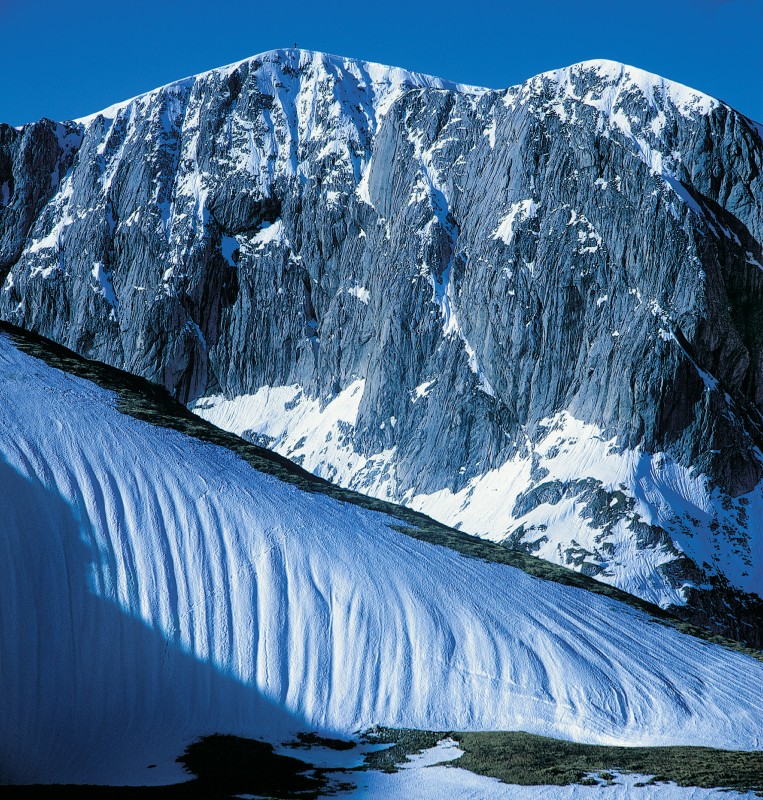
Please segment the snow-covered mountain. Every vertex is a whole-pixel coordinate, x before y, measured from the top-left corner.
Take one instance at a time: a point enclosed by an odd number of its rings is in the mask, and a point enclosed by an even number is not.
[[[677,631],[622,603],[420,541],[399,530],[399,520],[260,473],[233,452],[129,415],[113,374],[114,392],[51,366],[21,350],[5,332],[0,335],[0,489],[3,499],[0,576],[0,775],[5,782],[162,782],[177,777],[176,756],[197,736],[221,731],[278,741],[295,732],[317,730],[348,735],[376,723],[431,729],[518,729],[588,742],[715,745],[732,748],[762,748],[763,661]]]
[[[590,574],[757,646],[763,641],[763,336],[759,309],[763,307],[763,144],[760,127],[717,100],[640,70],[601,60],[543,74],[504,92],[470,88],[400,70],[306,51],[279,50],[167,86],[79,121],[0,128],[0,268],[6,275],[0,294],[0,315],[84,353],[161,382],[204,417],[264,444],[332,481],[422,510],[438,519]]]

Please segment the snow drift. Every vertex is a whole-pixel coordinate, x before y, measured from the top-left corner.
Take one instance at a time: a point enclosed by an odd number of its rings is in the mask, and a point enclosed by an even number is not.
[[[347,734],[377,723],[431,729],[517,729],[599,743],[686,743],[742,748],[762,746],[763,665],[747,656],[686,636],[612,600],[531,577],[517,569],[463,557],[447,549],[422,543],[390,527],[400,521],[311,493],[256,471],[231,452],[120,413],[116,395],[22,353],[4,333],[0,338],[0,483],[3,501],[0,543],[0,770],[4,782],[161,782],[179,777],[174,759],[194,737],[218,731],[277,740],[293,732],[316,729]]]

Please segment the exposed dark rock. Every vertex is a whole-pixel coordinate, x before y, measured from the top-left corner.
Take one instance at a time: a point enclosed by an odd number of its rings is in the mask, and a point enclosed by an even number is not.
[[[482,92],[373,65],[300,51],[274,51],[238,65],[173,84],[83,123],[38,122],[19,130],[0,125],[0,275],[9,274],[0,293],[1,317],[44,334],[82,353],[160,382],[185,403],[213,393],[230,398],[266,387],[301,387],[293,402],[329,401],[359,378],[366,380],[354,424],[341,432],[343,445],[364,458],[393,452],[391,499],[473,488],[478,478],[514,459],[528,460],[529,482],[507,502],[515,517],[574,498],[584,525],[601,532],[595,548],[578,548],[563,534],[518,521],[512,530],[482,530],[532,550],[558,542],[558,560],[606,580],[618,551],[609,539],[615,525],[626,523],[638,548],[659,548],[674,565],[653,579],[676,590],[699,568],[703,582],[722,580],[728,559],[705,564],[679,557],[684,544],[701,541],[752,558],[749,540],[760,527],[763,429],[763,149],[760,127],[727,107],[676,85],[608,62],[591,62],[544,75],[502,92]],[[570,481],[558,481],[534,449],[562,412],[593,427],[623,453],[660,454],[716,487],[711,512],[686,510],[656,478],[653,485],[674,514],[647,520],[638,475],[615,491],[584,471]],[[380,492],[381,464],[369,468],[354,488]],[[291,455],[301,464],[322,444],[309,439]],[[688,599],[699,620],[713,616],[695,591]],[[250,429],[248,439],[281,446]],[[325,464],[324,475],[342,475],[336,464]]]

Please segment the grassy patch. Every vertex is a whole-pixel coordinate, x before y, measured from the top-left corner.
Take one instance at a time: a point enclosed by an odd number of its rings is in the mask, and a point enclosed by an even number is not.
[[[704,747],[616,747],[581,744],[519,732],[435,732],[408,730],[381,729],[367,734],[367,741],[393,744],[389,749],[366,755],[367,768],[392,772],[411,755],[434,746],[444,738],[454,738],[465,755],[446,764],[512,784],[525,785],[598,785],[616,780],[614,772],[642,774],[650,777],[649,783],[672,782],[680,786],[755,791],[763,794],[763,752],[728,751]]]
[[[386,744],[391,746],[384,749],[371,751],[365,755],[365,763],[363,768],[390,773],[397,772],[399,765],[406,763],[407,756],[415,754],[431,748],[448,735],[447,733],[409,729],[394,729],[379,727],[365,733],[362,741],[367,744],[381,745]]]
[[[313,747],[325,748],[337,751],[344,751],[353,749],[358,745],[355,741],[330,738],[321,736],[313,732],[309,733],[299,733],[296,740],[284,743],[284,745],[294,749],[310,749]]]
[[[447,547],[466,557],[516,567],[535,577],[592,592],[625,603],[646,613],[655,621],[696,637],[738,651],[763,662],[763,652],[682,621],[655,605],[585,575],[492,542],[455,530],[411,509],[336,486],[308,472],[282,456],[250,443],[203,420],[171,397],[166,389],[147,380],[99,362],[87,359],[40,335],[0,321],[0,331],[9,335],[20,350],[45,362],[50,366],[92,382],[117,394],[119,411],[143,421],[174,430],[231,450],[257,470],[293,484],[305,491],[324,494],[334,499],[386,514],[402,523],[393,527],[401,533],[428,543]]]
[[[523,785],[545,784],[558,785],[582,782],[587,774],[597,773],[602,780],[612,780],[612,771],[655,776],[651,782],[669,781],[685,787],[718,788],[763,792],[763,752],[729,751],[703,747],[616,747],[579,744],[519,732],[509,733],[452,733],[465,754],[451,764],[479,774],[497,778],[505,782]]]

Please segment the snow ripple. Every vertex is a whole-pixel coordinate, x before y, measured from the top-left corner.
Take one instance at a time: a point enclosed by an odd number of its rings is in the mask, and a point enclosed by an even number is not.
[[[465,558],[394,531],[389,517],[306,492],[253,470],[233,453],[121,414],[112,394],[24,355],[2,336],[0,358],[3,403],[0,407],[0,477],[4,499],[0,562],[0,773],[5,781],[159,782],[176,777],[174,758],[192,738],[218,730],[279,740],[290,731],[319,729],[347,734],[374,724],[433,729],[514,729],[598,743],[656,744],[685,743],[742,748],[760,748],[763,663],[657,625],[639,612],[603,597],[536,579],[510,567]]]

